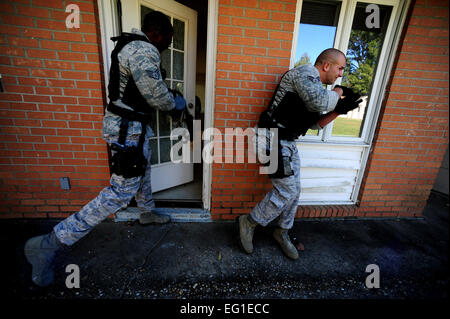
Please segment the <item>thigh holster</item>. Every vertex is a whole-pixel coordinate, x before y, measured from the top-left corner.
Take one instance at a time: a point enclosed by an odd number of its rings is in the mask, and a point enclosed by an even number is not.
[[[141,121],[142,127],[142,132],[139,138],[139,142],[137,146],[126,146],[125,142],[127,133],[129,120],[123,117],[120,126],[119,138],[117,142],[111,144],[111,149],[115,152],[111,160],[111,172],[118,175],[128,178],[143,176],[145,172],[148,162],[143,153],[143,147],[146,131],[146,123]]]
[[[277,169],[274,173],[270,174],[269,175],[270,178],[281,178],[288,177],[292,175],[294,175],[294,173],[291,166],[291,156],[282,153],[282,146],[280,142],[278,142],[278,164]]]
[[[144,157],[142,147],[134,146],[127,147],[122,149],[113,144],[111,148],[117,152],[112,156],[112,166],[111,171],[117,175],[127,178],[143,176],[145,173],[147,162],[146,158]]]

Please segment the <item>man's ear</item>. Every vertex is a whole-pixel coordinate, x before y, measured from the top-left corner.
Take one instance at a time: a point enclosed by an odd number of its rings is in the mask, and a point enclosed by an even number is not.
[[[322,65],[322,69],[324,72],[328,72],[329,68],[330,70],[331,64],[328,62],[324,62]]]
[[[160,40],[159,39],[159,34],[157,32],[153,31],[150,31],[146,33],[147,36],[152,42]]]

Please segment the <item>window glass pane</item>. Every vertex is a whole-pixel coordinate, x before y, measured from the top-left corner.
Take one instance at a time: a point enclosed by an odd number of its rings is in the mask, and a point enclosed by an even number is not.
[[[173,25],[174,32],[173,39],[173,47],[176,49],[180,50],[184,50],[184,42],[185,26],[184,22],[174,18]]]
[[[162,138],[158,141],[160,141],[160,151],[161,163],[169,162],[170,160],[170,153],[171,143],[170,138]]]
[[[335,39],[340,8],[340,2],[334,1],[304,1],[302,5],[302,9],[296,50],[295,63],[294,67],[309,63],[314,64],[317,57],[325,49],[333,47]],[[315,136],[319,134],[319,130],[308,130],[306,135]]]
[[[184,74],[184,54],[183,52],[173,51],[173,78],[179,80],[183,80]]]
[[[335,121],[332,132],[332,136],[361,137],[363,125],[366,118],[368,104],[370,100],[373,81],[375,74],[392,9],[392,6],[386,6],[378,5],[380,14],[379,27],[370,27],[366,26],[366,20],[372,11],[366,12],[367,3],[357,3],[356,9],[347,52],[347,63],[342,81],[342,85],[350,87],[355,91],[359,92],[363,97],[363,101],[358,108],[344,115],[339,116]]]
[[[156,139],[150,139],[150,147],[152,152],[151,159],[151,165],[158,164],[158,140]]]

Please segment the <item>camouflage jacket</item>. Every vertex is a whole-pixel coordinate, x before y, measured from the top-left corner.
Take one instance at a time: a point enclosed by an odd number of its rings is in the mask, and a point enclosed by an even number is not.
[[[155,46],[147,42],[137,40],[129,43],[122,48],[118,55],[120,75],[120,98],[112,103],[123,108],[133,110],[121,101],[125,87],[129,78],[133,77],[137,87],[142,95],[153,108],[165,111],[169,111],[175,107],[173,94],[169,92],[167,87],[161,76],[160,67],[161,61],[159,52]],[[108,143],[112,142],[117,140],[119,132],[121,117],[105,110],[105,115],[103,121],[103,136]],[[126,140],[127,144],[133,145],[137,143],[139,136],[142,132],[141,123],[136,121],[130,121]],[[147,136],[154,136],[154,132],[150,126],[147,126]],[[132,33],[146,36],[143,32],[137,29],[132,29]]]
[[[279,88],[273,102],[275,107],[283,98],[286,92],[296,92],[304,102],[307,109],[311,112],[330,112],[334,109],[339,99],[339,96],[336,92],[328,90],[324,87],[320,79],[320,74],[316,67],[310,64],[306,64],[289,70],[283,77],[280,82]],[[321,127],[317,124],[311,129],[321,129]]]

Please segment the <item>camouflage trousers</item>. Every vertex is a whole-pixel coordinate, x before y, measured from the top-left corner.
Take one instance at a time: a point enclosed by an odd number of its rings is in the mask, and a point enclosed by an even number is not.
[[[87,204],[78,212],[70,216],[56,225],[54,228],[56,235],[61,242],[67,245],[72,245],[91,231],[94,227],[105,219],[110,215],[127,206],[134,196],[138,207],[145,211],[151,211],[155,206],[152,198],[151,181],[151,167],[150,163],[151,155],[151,149],[149,143],[149,136],[146,136],[143,148],[144,155],[148,162],[144,176],[128,178],[114,174],[110,177],[110,186],[105,187],[98,196]],[[106,141],[110,144],[113,140]],[[114,155],[114,150],[111,155]]]
[[[278,226],[285,229],[289,229],[292,228],[295,216],[298,206],[298,200],[301,192],[300,177],[300,159],[295,141],[291,141],[281,140],[282,152],[283,156],[289,156],[291,168],[294,174],[288,177],[280,178],[272,178],[273,189],[254,207],[250,214],[253,219],[260,225],[265,226],[279,216]],[[282,165],[282,163],[277,164]]]

